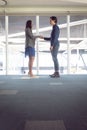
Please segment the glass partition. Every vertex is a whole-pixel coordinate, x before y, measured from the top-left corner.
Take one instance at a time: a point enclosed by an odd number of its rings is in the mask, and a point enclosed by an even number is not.
[[[6,55],[5,51],[6,53],[5,46],[5,17],[4,16],[0,16],[0,75],[4,75],[6,70],[5,68],[6,64],[5,59],[5,53]]]
[[[71,19],[70,22],[70,42],[71,58],[71,73],[74,74],[83,74],[87,73],[87,59],[86,61],[87,53],[87,16],[83,16],[80,15],[76,16],[71,16],[70,19]]]
[[[27,20],[31,19],[33,23],[33,31],[34,35],[37,35],[36,32],[37,27],[36,22],[36,16],[8,16],[8,61],[8,74],[18,74],[16,75],[23,74],[27,74],[28,72],[28,58],[29,57],[25,58],[25,25]],[[74,16],[70,16],[70,25],[69,23],[70,29],[70,74],[83,74],[87,73],[87,62],[86,58],[87,52],[87,16],[82,16],[80,15],[76,16],[72,15]],[[54,69],[53,68],[53,63],[52,58],[50,52],[50,42],[45,41],[41,39],[37,39],[36,42],[35,48],[36,54],[33,68],[34,74],[37,74],[37,62],[38,64],[39,70],[39,74],[42,75],[48,75],[52,73],[53,73]],[[63,74],[67,74],[67,57],[68,53],[67,46],[68,46],[67,41],[67,16],[56,16],[58,19],[58,23],[60,30],[60,38],[59,36],[60,46],[58,56],[59,63],[60,69],[60,73]],[[5,16],[0,16],[0,75],[2,74],[6,74],[6,41],[5,34],[6,36],[5,23]],[[45,37],[50,37],[50,32],[51,34],[52,27],[50,24],[50,16],[39,16],[39,29],[39,34]],[[38,49],[37,46],[37,42],[38,44]],[[37,54],[38,52],[38,56],[37,58]]]

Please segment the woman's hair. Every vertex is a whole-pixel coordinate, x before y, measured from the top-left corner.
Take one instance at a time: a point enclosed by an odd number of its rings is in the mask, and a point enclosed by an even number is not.
[[[26,23],[26,28],[30,28],[31,30],[32,26],[32,21],[30,20],[29,19]]]
[[[54,21],[56,24],[57,22],[57,17],[55,16],[51,16],[50,19]]]

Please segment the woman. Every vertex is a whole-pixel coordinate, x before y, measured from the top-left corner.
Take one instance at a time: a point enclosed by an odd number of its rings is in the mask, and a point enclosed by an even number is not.
[[[28,66],[29,70],[28,74],[31,78],[32,77],[34,76],[32,70],[35,57],[35,42],[36,38],[39,38],[41,36],[34,36],[32,32],[32,22],[33,21],[29,20],[26,22],[25,35],[26,38],[25,43],[25,57],[28,56],[29,58]]]
[[[58,37],[59,39],[60,30],[57,24],[57,17],[53,16],[51,16],[50,19],[50,24],[51,24],[53,28],[51,34],[52,35],[48,38],[49,37],[41,37],[45,40],[51,41],[50,42],[50,49],[53,61],[54,65],[54,73],[51,75],[50,76],[54,78],[59,77],[60,77],[59,72],[59,63],[57,57],[58,52],[59,48],[59,42]]]

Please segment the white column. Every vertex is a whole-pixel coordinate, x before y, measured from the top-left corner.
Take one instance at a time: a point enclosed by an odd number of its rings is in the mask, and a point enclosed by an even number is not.
[[[38,38],[36,42],[38,43],[36,43],[37,55],[37,76],[39,73],[39,51]],[[39,35],[39,16],[37,14],[36,19],[36,35]]]
[[[6,14],[5,19],[5,31],[6,33],[5,32],[6,42],[6,75],[8,75],[8,16]]]
[[[71,55],[70,46],[70,15],[67,15],[67,74],[70,74],[70,53]]]
[[[77,46],[77,63],[76,70],[78,73],[79,65],[79,50]]]
[[[86,30],[86,24],[84,24],[84,38],[86,38],[87,37]]]

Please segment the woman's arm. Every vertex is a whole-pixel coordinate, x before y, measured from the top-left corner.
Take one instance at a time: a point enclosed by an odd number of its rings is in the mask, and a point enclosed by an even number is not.
[[[34,36],[31,30],[30,29],[29,27],[27,30],[27,34],[31,39],[35,39],[39,37],[40,36]]]

